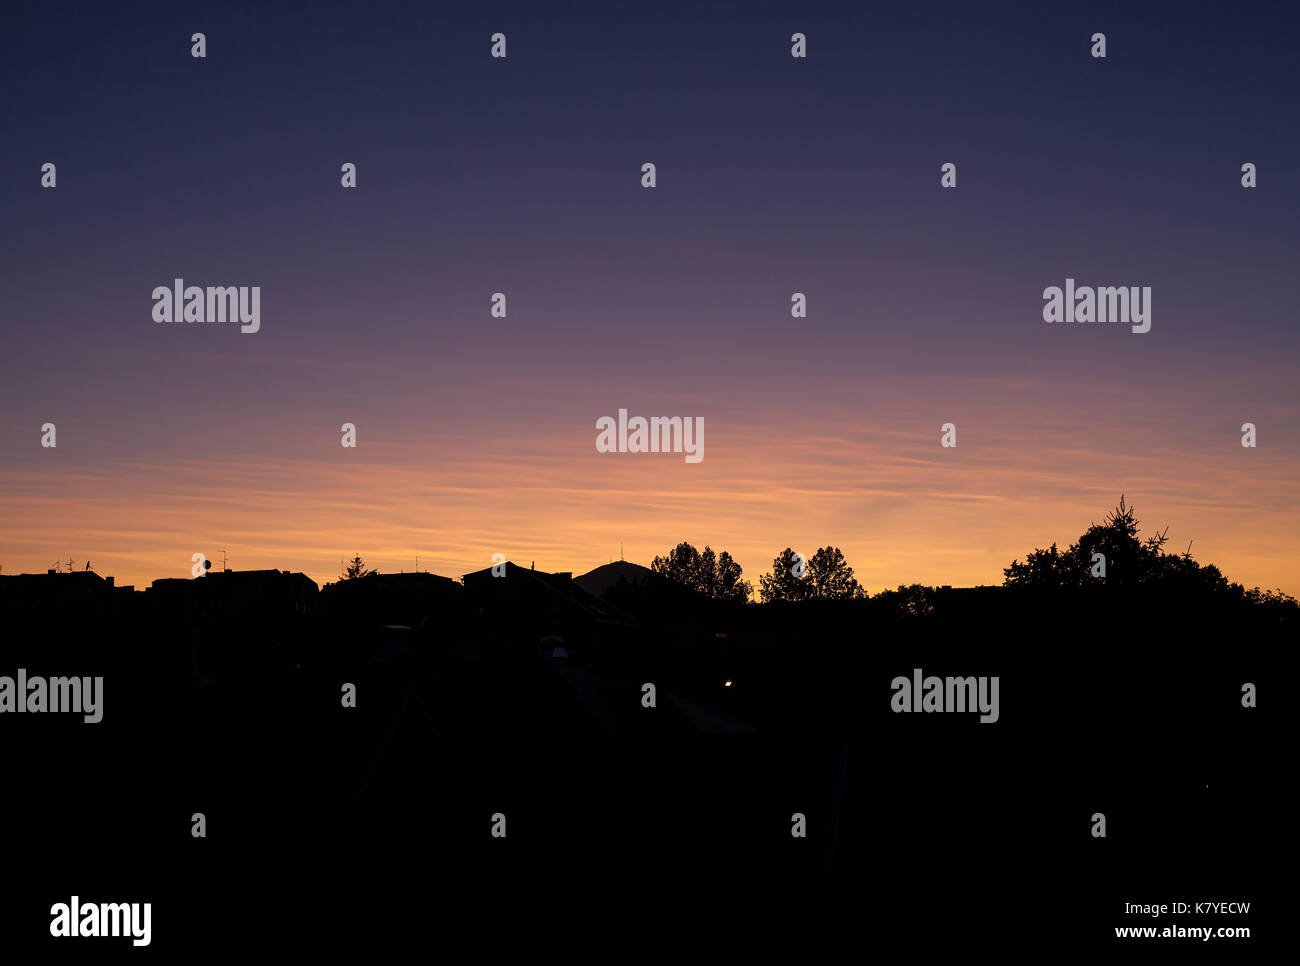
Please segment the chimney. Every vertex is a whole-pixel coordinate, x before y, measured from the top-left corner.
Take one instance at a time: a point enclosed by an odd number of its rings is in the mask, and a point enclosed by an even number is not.
[[[48,569],[47,571],[47,575],[52,575],[56,573],[55,569]]]

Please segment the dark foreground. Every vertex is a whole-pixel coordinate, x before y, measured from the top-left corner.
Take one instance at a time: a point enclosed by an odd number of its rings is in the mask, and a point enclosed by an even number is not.
[[[0,673],[104,675],[104,721],[90,726],[75,714],[4,716],[4,863],[13,879],[2,921],[9,948],[49,944],[50,906],[76,894],[89,901],[152,902],[152,949],[178,955],[263,947],[331,951],[356,942],[380,950],[466,932],[487,947],[514,939],[515,926],[582,933],[622,920],[635,936],[705,920],[724,944],[807,927],[809,943],[830,942],[841,929],[867,943],[927,949],[1117,948],[1202,943],[1201,939],[1115,938],[1120,926],[1249,926],[1251,939],[1212,938],[1203,944],[1240,958],[1264,948],[1276,919],[1290,761],[1278,736],[1288,677],[1281,671],[1295,623],[1240,608],[1115,594],[951,594],[925,615],[885,612],[868,602],[639,615],[633,602],[597,634],[568,626],[564,658],[524,619],[476,625],[472,607],[445,622],[400,629],[316,615],[281,622],[265,633],[195,632],[164,612],[16,620],[5,638]],[[926,674],[999,676],[999,720],[981,725],[978,714],[893,713],[890,681],[917,668]],[[1126,915],[1125,903],[1251,902],[1250,914]],[[70,941],[139,956],[126,939]],[[1256,685],[1259,707],[1242,707],[1243,683]],[[642,707],[643,683],[656,684],[657,707]],[[356,707],[342,706],[342,684],[356,685]],[[1106,815],[1106,838],[1093,837],[1094,813]],[[805,816],[806,836],[791,836],[793,814]],[[193,837],[194,813],[204,814],[206,836]],[[505,837],[492,836],[496,814],[505,816]]]

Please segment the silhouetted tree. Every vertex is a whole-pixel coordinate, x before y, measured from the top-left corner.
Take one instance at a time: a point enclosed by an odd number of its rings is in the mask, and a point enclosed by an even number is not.
[[[1008,586],[1035,587],[1079,587],[1093,581],[1094,555],[1100,553],[1105,557],[1107,584],[1118,585],[1142,583],[1168,569],[1164,559],[1177,561],[1181,558],[1165,554],[1162,549],[1167,540],[1167,528],[1140,541],[1138,537],[1139,527],[1134,508],[1127,505],[1122,494],[1120,503],[1100,525],[1092,524],[1076,543],[1061,553],[1054,542],[1049,550],[1038,549],[1029,554],[1024,565],[1016,560],[1004,570],[1004,583]],[[1190,553],[1185,560],[1190,563]]]
[[[909,585],[899,585],[897,589],[882,591],[873,600],[877,605],[884,604],[892,607],[895,613],[901,616],[924,616],[934,613],[934,588],[921,584],[916,583]]]
[[[682,541],[664,557],[656,556],[650,565],[653,571],[695,590],[701,563],[701,555],[691,544]]]
[[[848,564],[839,548],[827,546],[818,550],[809,562],[807,578],[812,583],[814,599],[850,599],[865,598],[867,595],[855,578],[853,570]]]
[[[774,559],[771,573],[761,574],[759,578],[761,600],[765,603],[781,601],[794,601],[808,599],[811,595],[811,586],[807,579],[806,560],[804,564],[805,569],[801,576],[795,576],[795,552],[789,546]]]
[[[828,546],[817,550],[813,557],[804,561],[804,571],[800,577],[796,575],[794,551],[788,547],[773,561],[772,573],[760,575],[760,594],[764,602],[805,600],[812,599],[854,599],[868,596],[856,580],[840,549]]]
[[[1294,598],[1279,591],[1245,590],[1240,584],[1232,583],[1213,565],[1200,565],[1191,557],[1191,543],[1181,555],[1163,552],[1168,539],[1168,527],[1141,540],[1135,512],[1122,495],[1120,503],[1100,525],[1094,524],[1064,552],[1058,551],[1055,543],[1047,550],[1037,549],[1028,555],[1024,564],[1015,559],[1004,571],[1004,584],[1010,587],[1033,588],[1060,588],[1102,584],[1111,585],[1158,585],[1198,595],[1225,595],[1279,613],[1292,611],[1298,606]],[[1104,580],[1092,575],[1093,556],[1098,553],[1105,555],[1106,573]]]
[[[1279,589],[1263,591],[1257,586],[1249,590],[1243,590],[1243,597],[1247,603],[1266,610],[1276,615],[1287,614],[1293,615],[1299,606],[1295,597],[1284,593]]]
[[[1024,564],[1015,559],[1004,571],[1004,583],[1008,586],[1033,587],[1048,587],[1079,586],[1088,575],[1089,570],[1077,571],[1078,556],[1073,547],[1064,554],[1060,553],[1055,542],[1047,550],[1037,549],[1028,554]]]
[[[374,569],[367,570],[363,561],[358,553],[348,565],[343,579],[353,579],[370,576],[377,575],[378,571]]]
[[[753,591],[752,583],[742,579],[743,568],[731,556],[728,551],[723,551],[718,556],[714,580],[711,585],[710,595],[716,599],[746,602],[752,597]],[[706,546],[705,556],[711,555],[711,550]]]
[[[747,601],[752,594],[752,584],[741,579],[742,568],[725,550],[718,556],[707,546],[702,554],[688,543],[684,542],[676,546],[664,557],[656,556],[652,562],[652,570],[691,589],[714,599],[742,602]]]

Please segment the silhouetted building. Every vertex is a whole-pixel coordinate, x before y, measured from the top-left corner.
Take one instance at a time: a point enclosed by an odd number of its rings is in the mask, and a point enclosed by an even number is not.
[[[196,612],[206,619],[219,618],[238,621],[253,620],[269,620],[314,614],[319,587],[304,574],[271,569],[251,571],[211,571],[200,577],[189,579],[165,578],[153,581],[150,590],[161,598],[172,599],[179,596],[188,599]]]
[[[453,579],[426,572],[377,574],[327,584],[321,591],[321,611],[323,616],[363,626],[403,627],[427,633],[449,630],[459,625],[465,588]]]
[[[119,616],[128,605],[133,587],[116,588],[113,576],[103,577],[92,571],[62,572],[50,570],[43,574],[0,575],[0,608],[7,617],[31,616],[44,618],[51,621],[99,619]]]
[[[480,637],[515,654],[536,654],[543,637],[559,638],[561,643],[550,642],[550,652],[561,646],[570,657],[590,657],[627,642],[634,632],[632,621],[623,611],[590,593],[574,582],[570,572],[549,573],[505,563],[463,576],[472,619]]]
[[[153,618],[162,626],[173,628],[188,636],[195,668],[215,673],[224,668],[233,668],[242,661],[264,662],[277,660],[274,649],[290,642],[317,610],[318,586],[304,574],[275,570],[250,571],[214,571],[193,579],[164,578],[154,581],[146,595]]]

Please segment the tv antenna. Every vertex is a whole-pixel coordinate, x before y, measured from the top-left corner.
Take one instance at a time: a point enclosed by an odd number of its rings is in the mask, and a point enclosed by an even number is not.
[[[228,567],[227,550],[221,550],[223,557],[223,572],[230,570]]]

